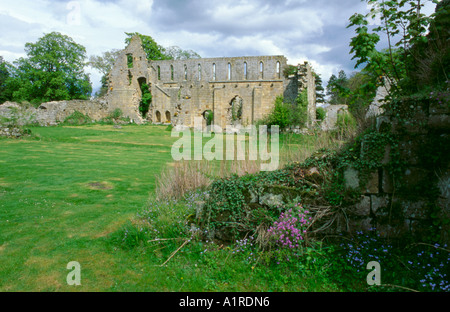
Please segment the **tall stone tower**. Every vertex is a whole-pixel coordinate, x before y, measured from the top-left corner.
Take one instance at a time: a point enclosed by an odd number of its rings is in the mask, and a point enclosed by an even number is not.
[[[139,36],[134,36],[131,40],[130,44],[121,53],[118,57],[111,71],[109,78],[109,88],[107,98],[110,111],[117,109],[122,111],[124,116],[131,118],[134,122],[139,124],[144,121],[139,111],[139,107],[142,96],[141,87],[142,83],[148,83],[149,79],[148,68],[148,61]]]

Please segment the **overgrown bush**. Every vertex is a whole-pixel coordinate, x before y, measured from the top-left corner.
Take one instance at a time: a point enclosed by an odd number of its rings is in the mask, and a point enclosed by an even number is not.
[[[338,130],[339,131],[346,132],[350,132],[355,131],[357,127],[357,123],[356,120],[350,112],[344,112],[339,114],[338,113],[336,125]]]
[[[316,119],[320,121],[321,121],[325,120],[326,116],[326,112],[324,108],[320,107],[317,107],[316,112]]]
[[[72,125],[83,125],[87,124],[92,123],[92,119],[87,115],[85,115],[78,111],[76,111],[64,119],[63,124]]]
[[[294,103],[285,103],[283,96],[278,96],[275,101],[273,109],[271,113],[263,119],[258,121],[256,124],[259,125],[265,125],[269,126],[278,125],[282,131],[288,127],[294,126],[305,127],[307,120],[307,110],[308,102],[307,95],[307,91],[305,88],[298,96]]]
[[[120,109],[118,108],[113,111],[106,117],[101,119],[99,123],[102,124],[110,124],[108,125],[116,124],[120,122],[122,122],[126,123],[130,122],[129,118],[127,118],[123,117],[123,111]]]

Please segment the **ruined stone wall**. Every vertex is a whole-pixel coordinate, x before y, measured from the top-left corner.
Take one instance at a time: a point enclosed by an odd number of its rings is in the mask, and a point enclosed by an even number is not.
[[[92,120],[97,121],[107,117],[110,113],[108,105],[105,100],[71,100],[69,101],[58,101],[43,103],[37,108],[32,107],[28,108],[25,108],[20,104],[12,102],[6,102],[0,106],[0,117],[4,117],[7,120],[15,119],[17,124],[20,125],[36,123],[42,126],[55,126],[64,121],[64,120],[75,112],[79,112],[90,117]]]
[[[224,129],[228,126],[249,125],[263,118],[271,112],[277,96],[288,95],[290,99],[295,98],[302,88],[308,88],[308,125],[312,126],[315,119],[315,82],[309,64],[299,65],[299,73],[292,79],[285,78],[283,74],[288,60],[283,56],[268,56],[221,58],[208,58],[181,60],[148,61],[139,37],[135,36],[118,58],[111,72],[107,100],[110,111],[120,108],[125,116],[137,123],[145,122],[139,111],[142,94],[141,86],[144,82],[149,86],[152,96],[152,104],[146,117],[151,123],[169,123],[175,126],[193,127],[195,117],[203,117],[204,127],[206,123],[206,116],[210,110],[214,117],[214,124]],[[232,114],[239,106],[239,115]]]
[[[244,57],[154,61],[150,61],[150,78],[152,85],[153,107],[151,113],[152,122],[170,122],[175,125],[194,126],[194,118],[201,116],[210,109],[214,114],[214,123],[224,129],[231,124],[231,111],[233,100],[237,99],[242,105],[242,115],[239,121],[244,125],[248,125],[270,113],[276,97],[282,95],[289,81],[284,78],[282,73],[286,65],[286,58],[282,56],[263,56],[259,57]]]
[[[447,102],[433,99],[424,99],[418,100],[411,98],[389,104],[389,110],[376,119],[376,132],[389,134],[395,138],[394,142],[384,145],[384,156],[379,167],[374,169],[368,178],[364,179],[359,171],[351,167],[347,168],[344,173],[346,189],[362,189],[362,195],[360,201],[356,204],[348,215],[351,229],[356,230],[366,230],[371,227],[377,228],[382,235],[397,237],[409,235],[423,238],[431,233],[441,233],[441,237],[446,241],[450,241],[450,229],[447,223],[450,217],[450,108]],[[370,149],[372,143],[363,141],[361,145],[361,154]]]
[[[141,100],[142,94],[140,86],[143,83],[148,83],[148,62],[139,37],[134,36],[127,48],[122,51],[112,69],[109,78],[109,88],[107,95],[107,100],[109,108],[111,112],[118,108],[122,111],[124,116],[131,118],[135,123],[141,123],[144,121],[139,111],[139,105]]]

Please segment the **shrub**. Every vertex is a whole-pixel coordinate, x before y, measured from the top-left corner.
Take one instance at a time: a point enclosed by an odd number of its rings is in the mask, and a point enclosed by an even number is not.
[[[338,113],[336,125],[338,130],[344,132],[350,132],[355,131],[357,127],[357,123],[356,120],[350,112],[348,112]]]
[[[119,122],[121,120],[125,121],[129,121],[122,117],[123,115],[123,113],[121,109],[118,108],[113,111],[106,117],[101,119],[101,122],[99,123],[111,124],[115,124]]]
[[[267,119],[267,126],[277,125],[282,129],[286,128],[290,123],[290,110],[288,105],[283,102],[283,97],[280,96],[276,98],[273,110]]]
[[[82,125],[87,124],[92,122],[91,118],[87,115],[85,115],[78,111],[75,111],[69,116],[65,118],[63,124],[78,125]]]
[[[317,107],[316,112],[316,119],[322,121],[326,118],[326,113],[325,109],[321,107]]]

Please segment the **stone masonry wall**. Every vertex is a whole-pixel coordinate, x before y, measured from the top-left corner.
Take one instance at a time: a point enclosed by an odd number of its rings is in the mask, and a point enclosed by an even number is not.
[[[21,125],[33,123],[36,123],[42,126],[54,126],[62,122],[68,117],[76,111],[88,116],[93,120],[98,121],[103,118],[107,117],[110,113],[107,103],[103,100],[72,100],[70,101],[59,101],[43,103],[37,108],[31,107],[26,109],[17,103],[11,102],[6,102],[0,105],[0,116],[9,119],[13,118],[17,119],[17,124]]]
[[[381,166],[373,171],[364,184],[359,172],[353,168],[347,168],[344,173],[345,185],[346,189],[358,189],[363,192],[360,201],[352,207],[349,217],[351,230],[356,231],[373,227],[378,229],[383,235],[398,237],[409,235],[421,237],[428,235],[433,231],[439,231],[445,240],[449,241],[449,228],[444,221],[450,219],[450,108],[447,101],[425,100],[418,101],[412,100],[404,100],[393,105],[390,111],[376,118],[377,131],[390,133],[398,139],[394,146],[387,144],[384,148],[384,156]],[[392,174],[390,168],[398,169],[396,175]]]
[[[283,94],[284,90],[288,83],[282,73],[286,65],[286,58],[282,56],[263,56],[259,57],[247,57],[225,58],[155,61],[150,61],[150,75],[152,83],[153,109],[151,113],[153,122],[170,122],[175,125],[194,126],[194,118],[203,116],[205,111],[210,110],[214,113],[214,123],[224,129],[231,124],[229,112],[231,108],[232,101],[238,97],[242,100],[242,114],[241,121],[243,125],[248,125],[268,114],[271,110],[276,97]]]

